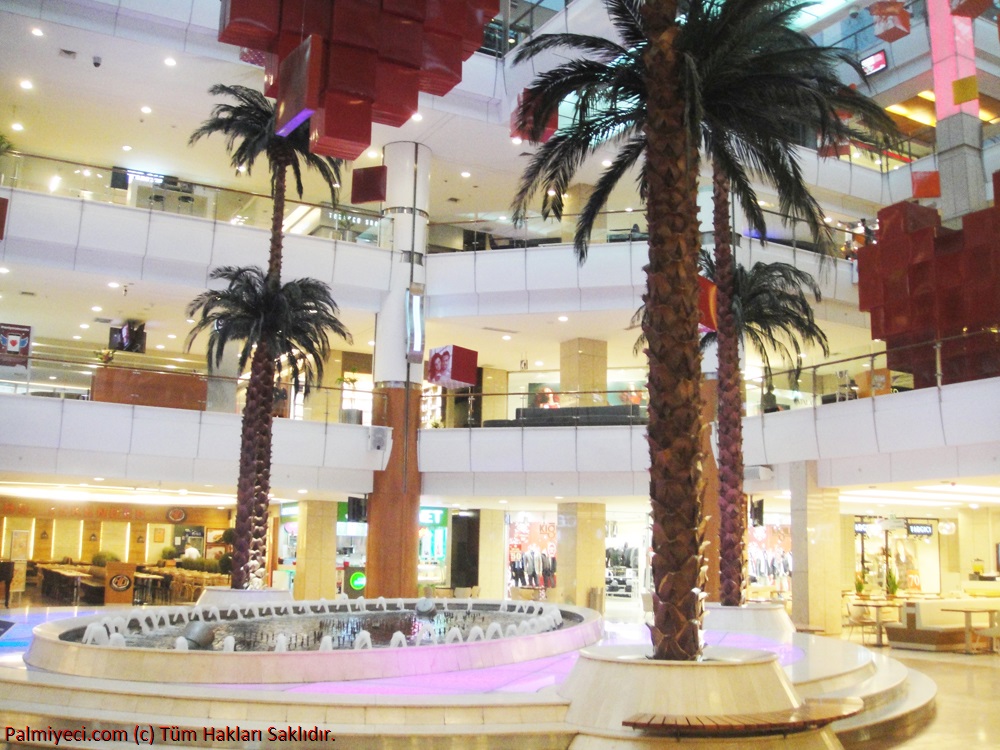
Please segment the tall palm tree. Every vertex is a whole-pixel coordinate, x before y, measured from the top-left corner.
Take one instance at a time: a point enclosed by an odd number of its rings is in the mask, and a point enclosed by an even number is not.
[[[561,217],[563,193],[586,158],[610,141],[619,152],[600,177],[578,220],[575,241],[581,263],[586,257],[590,231],[614,186],[637,165],[640,194],[646,201],[650,251],[642,326],[649,363],[650,488],[653,523],[654,622],[651,629],[655,658],[686,660],[699,658],[704,576],[701,458],[700,358],[698,352],[698,257],[697,186],[700,144],[725,176],[728,188],[738,195],[753,227],[764,227],[751,180],[756,176],[777,187],[785,213],[799,213],[818,229],[820,210],[805,188],[790,140],[794,123],[814,126],[823,143],[863,133],[837,116],[849,104],[862,125],[884,126],[890,119],[863,95],[841,83],[835,74],[838,62],[857,65],[835,49],[819,46],[789,26],[805,4],[786,0],[688,0],[679,18],[677,1],[606,0],[607,11],[623,42],[573,34],[548,34],[529,41],[516,55],[520,63],[548,50],[566,48],[584,54],[538,76],[525,95],[518,123],[537,140],[543,126],[568,96],[576,96],[575,120],[537,150],[526,170],[514,202],[515,216],[522,219],[536,190],[546,190],[541,212]]]
[[[216,84],[208,92],[236,99],[236,104],[222,103],[214,107],[210,117],[200,125],[190,137],[189,145],[215,133],[224,135],[232,166],[250,175],[258,157],[266,157],[271,174],[272,220],[266,281],[272,295],[278,295],[281,283],[282,243],[287,171],[291,168],[299,198],[303,195],[302,164],[317,171],[330,190],[332,204],[336,204],[340,178],[340,160],[313,155],[309,150],[309,127],[307,121],[285,137],[276,133],[276,112],[274,104],[258,90],[242,86]],[[263,476],[261,472],[269,474],[271,437],[270,402],[265,413],[260,402],[252,401],[248,392],[243,424],[237,506],[237,536],[256,531],[265,524],[268,504],[269,476]],[[258,582],[263,573],[264,540],[255,536],[251,546],[251,560],[233,578],[234,587]],[[269,372],[273,376],[274,364],[262,355],[253,357],[250,380],[264,381]],[[252,394],[255,398],[274,397],[258,390]],[[243,565],[234,552],[234,571]],[[241,519],[241,513],[251,515]]]
[[[207,357],[210,369],[221,364],[225,347],[233,342],[241,342],[238,369],[241,374],[250,360],[251,366],[243,415],[235,529],[232,558],[232,587],[237,589],[256,584],[264,572],[267,506],[271,460],[271,430],[277,360],[287,363],[293,390],[308,389],[312,383],[322,379],[323,363],[330,352],[329,335],[334,334],[350,341],[350,334],[338,318],[339,311],[327,285],[314,279],[299,279],[275,286],[260,268],[227,266],[212,270],[211,278],[228,282],[225,288],[203,292],[188,305],[188,316],[200,316],[186,339],[188,350],[199,333],[209,330]]]

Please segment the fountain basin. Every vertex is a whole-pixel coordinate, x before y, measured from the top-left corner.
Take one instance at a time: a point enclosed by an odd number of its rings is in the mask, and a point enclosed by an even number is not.
[[[211,615],[197,606],[191,607],[143,608],[139,609],[107,607],[101,614],[57,620],[37,626],[23,661],[33,667],[63,674],[119,680],[126,674],[130,680],[164,683],[193,683],[274,684],[356,680],[474,669],[537,659],[579,649],[597,642],[602,636],[603,624],[598,612],[568,605],[557,605],[564,618],[561,628],[544,632],[497,639],[402,648],[268,651],[178,650],[171,648],[113,647],[80,642],[81,630],[108,617],[131,617],[134,611],[148,613],[185,611],[189,619],[197,610],[197,621]],[[538,610],[537,604],[474,600],[474,607],[513,610]],[[287,622],[290,633],[297,615],[289,613],[263,617],[259,620],[278,630]],[[283,606],[308,612],[311,608],[348,606],[346,602],[291,602]],[[459,613],[468,607],[467,601],[435,600],[443,606]],[[418,600],[397,600],[404,608],[412,610]],[[376,603],[367,601],[365,614],[375,613]]]

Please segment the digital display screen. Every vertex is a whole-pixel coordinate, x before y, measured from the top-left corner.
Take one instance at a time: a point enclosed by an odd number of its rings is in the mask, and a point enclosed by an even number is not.
[[[885,50],[880,50],[861,60],[860,63],[866,75],[871,75],[887,68],[887,58]]]

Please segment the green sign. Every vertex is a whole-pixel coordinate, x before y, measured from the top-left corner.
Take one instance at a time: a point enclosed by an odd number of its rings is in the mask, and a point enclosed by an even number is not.
[[[352,589],[357,591],[364,590],[366,583],[366,574],[362,571],[359,571],[352,573],[349,579],[349,584]]]
[[[443,508],[419,508],[418,521],[421,526],[437,526],[446,527],[448,521],[447,514],[447,510]]]

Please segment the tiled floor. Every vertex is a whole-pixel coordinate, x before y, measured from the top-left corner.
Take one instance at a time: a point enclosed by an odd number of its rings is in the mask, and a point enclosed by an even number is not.
[[[977,748],[1000,748],[1000,711],[995,710],[1000,692],[1000,655],[934,654],[885,648],[880,651],[932,678],[938,685],[937,712],[933,719],[914,736],[906,738],[880,739],[848,746],[848,750],[886,750],[891,747],[912,750],[971,750]],[[561,680],[575,661],[575,654],[567,658],[556,657],[543,664],[517,665],[510,675],[495,675],[501,683],[458,686],[462,691],[513,691],[523,692],[543,689]],[[24,606],[8,611],[0,609],[0,621],[14,622],[14,626],[0,636],[0,658],[14,658],[27,647],[32,625],[46,619],[85,613],[71,608],[51,609],[27,599]],[[622,642],[632,642],[645,637],[641,610],[636,600],[608,600],[605,615],[609,638]],[[397,694],[426,692],[425,686],[407,684],[388,691]],[[299,685],[291,690],[315,691],[315,686]],[[327,683],[321,688],[322,692],[339,692]],[[351,692],[365,692],[358,683],[353,683]],[[388,686],[383,684],[372,692],[383,693]],[[481,683],[487,676],[481,675],[472,682]]]

